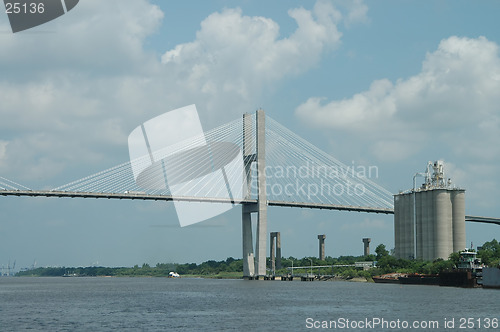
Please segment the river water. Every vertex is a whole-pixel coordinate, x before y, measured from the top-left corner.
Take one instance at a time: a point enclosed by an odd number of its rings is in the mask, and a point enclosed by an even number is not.
[[[0,277],[0,331],[165,331],[169,330],[206,331],[236,330],[243,331],[268,331],[313,330],[327,327],[332,330],[371,331],[388,331],[405,330],[404,327],[429,331],[477,330],[500,330],[496,323],[500,318],[500,290],[468,289],[428,286],[383,284],[331,281],[322,282],[280,281],[252,281],[236,280],[144,278],[54,278]]]

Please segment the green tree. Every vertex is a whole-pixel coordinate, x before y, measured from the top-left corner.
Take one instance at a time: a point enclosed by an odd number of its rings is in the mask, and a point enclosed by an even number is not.
[[[386,250],[386,246],[384,244],[380,244],[376,247],[375,251],[377,255],[376,258],[378,262],[381,258],[389,256],[389,252],[390,251]]]
[[[482,248],[478,251],[478,255],[481,259],[483,263],[490,266],[494,266],[496,262],[497,265],[500,258],[500,243],[495,239],[492,240],[483,244]]]
[[[460,254],[458,252],[454,252],[449,255],[449,259],[447,259],[453,263],[453,266],[457,267],[459,262]]]

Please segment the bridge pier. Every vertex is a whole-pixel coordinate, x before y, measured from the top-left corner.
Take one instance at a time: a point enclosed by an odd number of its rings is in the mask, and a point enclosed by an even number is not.
[[[265,114],[263,110],[259,109],[256,113],[256,148],[257,170],[257,182],[258,186],[257,191],[257,205],[258,211],[256,251],[255,271],[257,277],[264,277],[266,274],[266,262],[267,228],[267,199],[266,186],[265,163]]]
[[[325,260],[325,241],[326,235],[324,234],[320,235],[318,235],[319,245],[319,259],[321,260]]]
[[[276,268],[281,270],[281,249],[280,232],[271,232],[270,235],[270,250],[271,272],[274,277]]]
[[[243,274],[244,278],[252,278],[255,274],[253,245],[252,240],[252,224],[250,206],[243,204],[242,207],[242,231],[243,253]]]
[[[256,137],[254,141],[253,134],[251,117],[248,113],[243,115],[243,154],[245,161],[245,174],[248,186],[247,190],[247,199],[251,194],[251,185],[252,181],[251,166],[253,162],[257,163],[257,204],[243,204],[242,211],[243,255],[243,266],[244,278],[255,279],[263,278],[266,274],[267,221],[267,200],[265,170],[265,114],[263,110],[256,111]],[[252,235],[251,212],[258,212],[257,222],[256,239],[255,256],[253,252]]]
[[[371,238],[363,238],[363,240],[362,240],[364,244],[364,256],[369,256],[370,254],[370,247],[369,245],[371,241]]]
[[[253,204],[242,204],[242,232],[243,254],[243,274],[244,278],[252,279],[255,274],[255,266],[252,235],[252,225],[251,214],[253,211]],[[245,174],[247,186],[246,198],[250,198],[251,194],[251,182],[252,178],[251,169],[251,164],[256,160],[255,149],[255,142],[253,134],[253,125],[251,115],[246,112],[243,116],[243,152],[245,167]]]

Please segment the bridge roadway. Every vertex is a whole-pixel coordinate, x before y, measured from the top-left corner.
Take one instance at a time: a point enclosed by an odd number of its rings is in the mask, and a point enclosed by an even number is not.
[[[217,203],[235,203],[231,199],[227,198],[185,197],[166,195],[156,195],[132,192],[118,193],[86,192],[52,191],[20,190],[4,190],[0,189],[0,196],[19,196],[42,197],[77,198],[94,198],[144,200],[165,201],[174,201],[206,202]],[[268,201],[268,206],[290,207],[347,211],[389,214],[394,214],[394,210],[386,208],[367,207],[317,203],[295,202],[273,201]],[[500,218],[483,217],[466,215],[465,221],[487,223],[500,225]],[[241,201],[235,202],[238,204],[257,204],[257,199],[246,199]]]

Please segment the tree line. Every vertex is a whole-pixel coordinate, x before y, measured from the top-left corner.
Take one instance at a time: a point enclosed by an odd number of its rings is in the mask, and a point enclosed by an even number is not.
[[[458,263],[459,253],[452,253],[447,260],[439,259],[432,261],[398,259],[391,255],[384,245],[380,244],[375,248],[375,253],[368,256],[351,256],[327,257],[323,260],[313,257],[296,258],[291,257],[281,259],[281,269],[275,271],[276,275],[289,274],[291,267],[305,267],[301,269],[294,269],[295,274],[308,273],[312,264],[315,273],[328,274],[334,274],[343,278],[364,277],[368,279],[373,276],[388,273],[415,273],[434,274],[455,268]],[[241,277],[243,272],[243,260],[230,257],[222,261],[209,260],[200,264],[192,263],[179,264],[175,263],[159,263],[154,266],[145,263],[140,266],[124,267],[44,267],[18,272],[16,276],[132,276],[167,277],[171,271],[179,273],[180,275]],[[482,259],[483,263],[489,266],[498,266],[500,262],[500,243],[494,239],[485,243],[478,252],[478,257]],[[376,261],[376,267],[366,271],[361,270],[354,267],[346,267],[324,268],[319,271],[315,266],[350,265],[362,261]],[[269,257],[266,265],[270,266]]]

